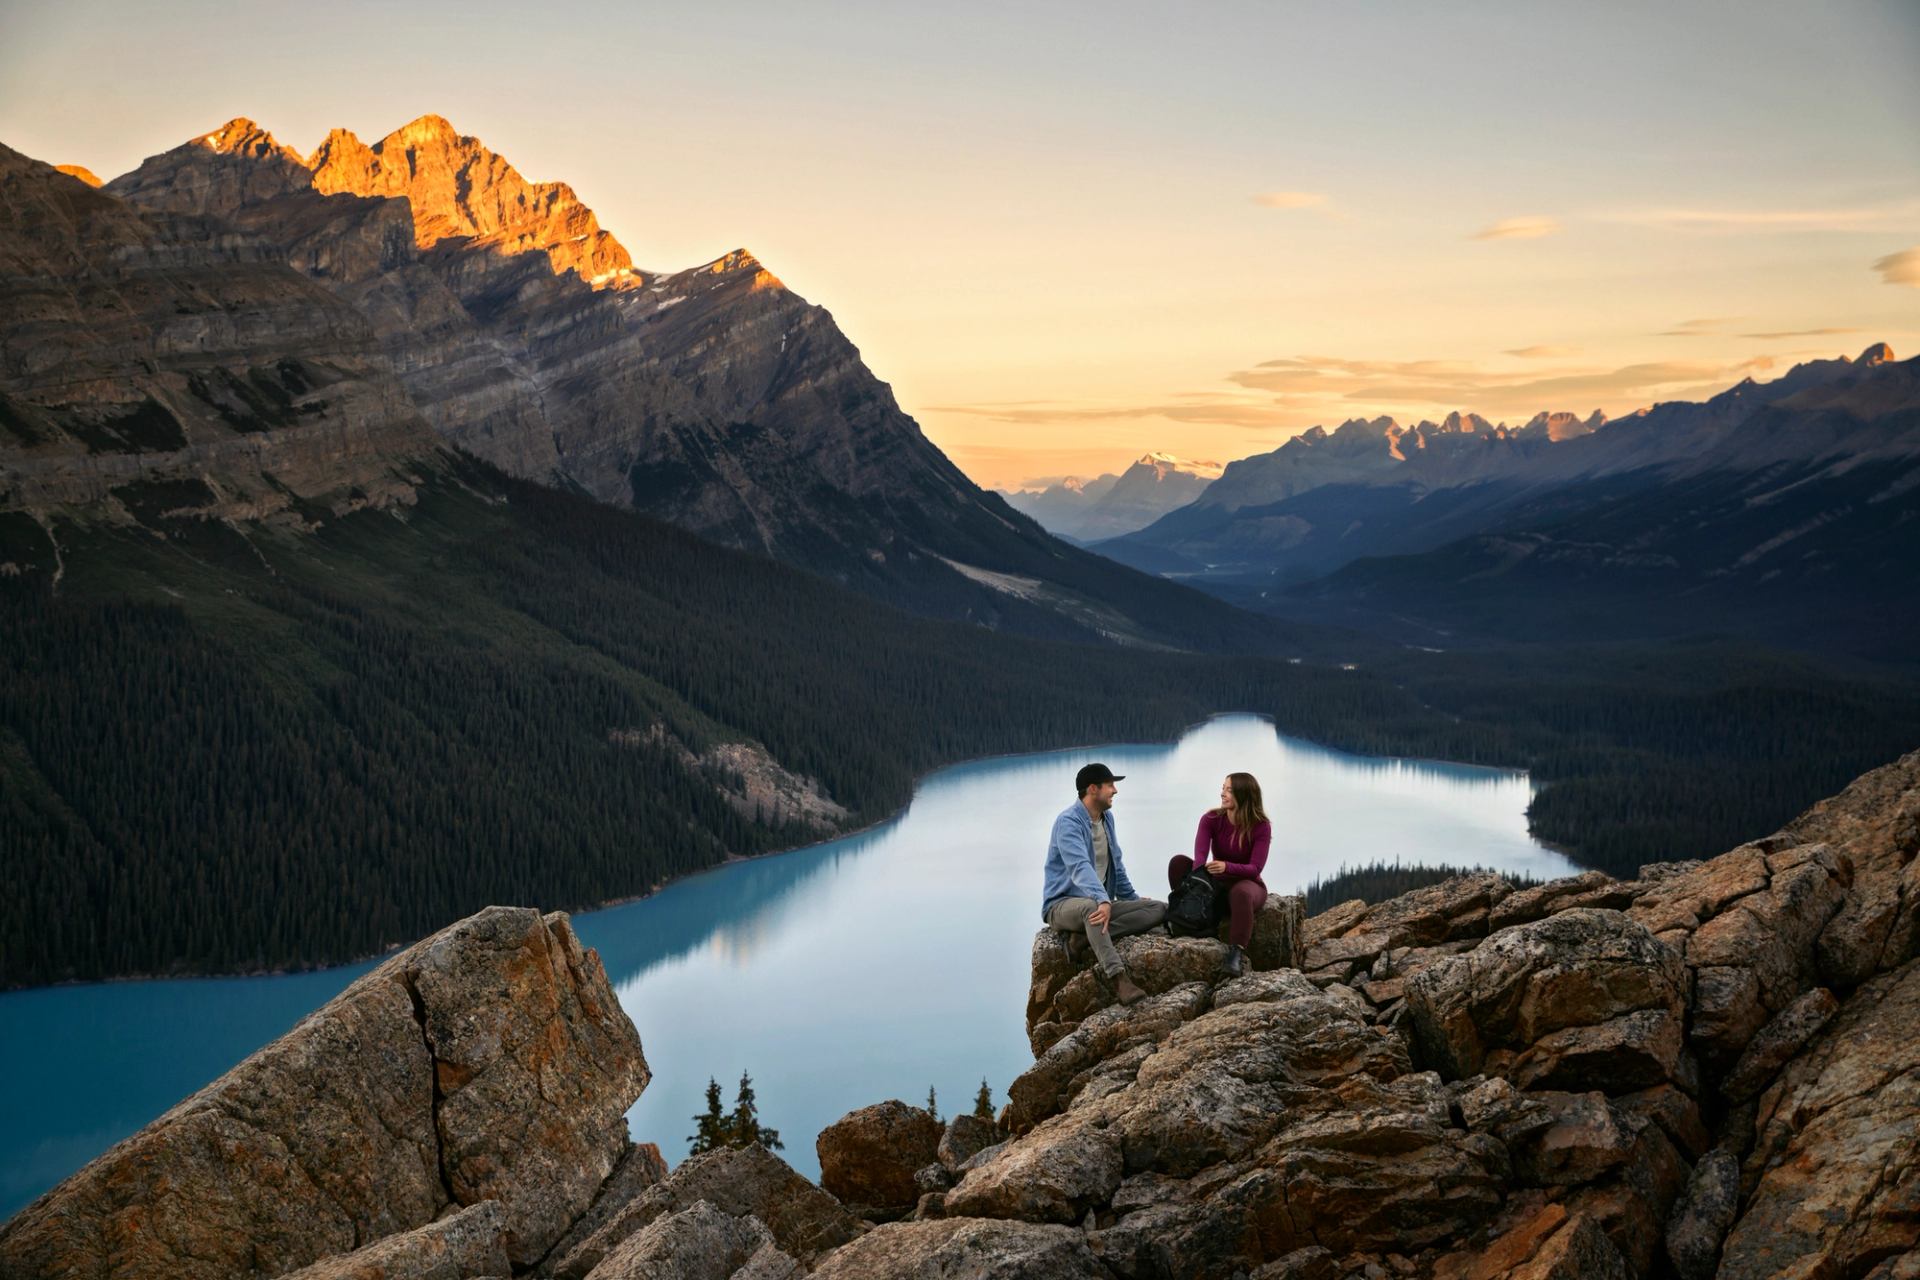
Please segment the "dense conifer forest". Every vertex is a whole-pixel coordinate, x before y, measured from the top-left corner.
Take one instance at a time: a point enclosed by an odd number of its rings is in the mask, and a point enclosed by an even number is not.
[[[491,902],[577,908],[640,893],[728,856],[789,847],[820,832],[728,801],[724,774],[699,760],[717,742],[755,741],[789,770],[814,778],[858,826],[887,817],[908,799],[915,776],[961,758],[1089,743],[1167,739],[1216,710],[1264,711],[1284,730],[1344,749],[1529,767],[1546,786],[1534,804],[1535,831],[1588,863],[1628,875],[1642,861],[1711,854],[1772,828],[1861,772],[1920,744],[1920,696],[1914,683],[1716,646],[1539,655],[1441,655],[1357,646],[1356,666],[1071,645],[913,617],[794,569],[712,546],[674,528],[477,468],[423,477],[419,505],[400,513],[365,512],[304,532],[164,517],[167,501],[145,505],[148,528],[60,526],[58,560],[45,531],[18,516],[0,519],[0,692],[0,849],[10,890],[0,902],[0,985],[161,972],[252,971],[340,961],[409,941]]]
[[[1487,872],[1485,867],[1464,867],[1444,864],[1408,865],[1397,862],[1377,862],[1353,868],[1344,867],[1333,876],[1311,880],[1304,891],[1306,913],[1311,916],[1348,901],[1356,899],[1369,903],[1378,903],[1417,889],[1428,887],[1458,876]],[[1509,872],[1498,872],[1517,888],[1532,887],[1542,882],[1533,877]]]

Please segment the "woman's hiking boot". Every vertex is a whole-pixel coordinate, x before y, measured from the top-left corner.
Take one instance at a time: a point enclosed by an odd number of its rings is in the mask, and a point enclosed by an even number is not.
[[[1245,967],[1243,950],[1240,946],[1230,944],[1222,966],[1224,970],[1230,977],[1237,978],[1243,975]]]

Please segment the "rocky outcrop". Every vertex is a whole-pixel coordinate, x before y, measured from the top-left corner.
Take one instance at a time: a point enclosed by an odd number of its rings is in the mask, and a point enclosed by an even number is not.
[[[1508,1078],[1521,1088],[1598,1089],[1621,1093],[1696,1079],[1691,1064],[1684,1059],[1683,967],[1678,956],[1640,925],[1618,912],[1583,907],[1502,931],[1469,953],[1438,962],[1412,978],[1407,989],[1415,1043],[1422,1059],[1453,1080],[1482,1072]]]
[[[655,1152],[625,1146],[618,1117],[646,1072],[596,961],[575,943],[563,917],[495,908],[392,958],[294,1031],[36,1203],[0,1232],[0,1269],[12,1275],[351,1276],[477,1277],[498,1264],[568,1279],[1006,1276],[1314,1280],[1839,1276],[1902,1280],[1920,1244],[1920,957],[1847,984],[1822,956],[1890,953],[1876,916],[1857,907],[1889,883],[1863,869],[1905,862],[1903,819],[1920,784],[1913,756],[1852,790],[1852,808],[1820,810],[1824,839],[1807,843],[1792,829],[1705,862],[1649,867],[1631,883],[1578,877],[1518,894],[1474,876],[1379,904],[1344,903],[1296,931],[1314,968],[1275,967],[1224,979],[1217,939],[1128,938],[1119,944],[1149,996],[1122,1007],[1043,933],[1034,948],[1034,1065],[1011,1084],[1004,1128],[967,1116],[942,1129],[922,1110],[893,1102],[855,1112],[821,1135],[824,1191],[760,1148],[706,1152],[666,1175]],[[829,1191],[911,1218],[870,1229]]]
[[[1920,960],[1910,962],[1861,986],[1801,1056],[1789,1064],[1760,1101],[1754,1147],[1745,1164],[1742,1181],[1751,1190],[1725,1244],[1719,1275],[1729,1280],[1778,1275],[1861,1275],[1876,1261],[1920,1249],[1920,1036]]]
[[[936,1161],[943,1129],[930,1112],[894,1099],[854,1111],[820,1132],[815,1143],[823,1188],[867,1216],[896,1217],[914,1207],[919,1196],[916,1173]]]
[[[1920,751],[1857,779],[1839,795],[1821,802],[1786,828],[1785,835],[1798,843],[1824,843],[1851,866],[1853,884],[1845,900],[1828,921],[1817,942],[1817,965],[1824,981],[1846,989],[1920,954]]]
[[[564,915],[493,907],[392,957],[288,1033],[43,1196],[0,1229],[0,1271],[10,1276],[199,1277],[273,1276],[429,1224],[448,1208],[497,1202],[505,1254],[519,1268],[535,1262],[584,1210],[628,1143],[621,1117],[648,1080],[638,1039],[594,954],[581,949]]]
[[[0,146],[0,380],[0,507],[39,515],[82,506],[96,519],[131,520],[178,512],[198,519],[279,517],[304,522],[327,513],[410,501],[417,467],[441,447],[361,315],[325,288],[288,267],[271,247],[190,210],[145,211]],[[263,160],[247,160],[245,175],[264,174]]]
[[[884,1225],[827,1258],[813,1274],[821,1280],[946,1280],[963,1276],[995,1277],[999,1280],[1106,1280],[1109,1274],[1092,1254],[1082,1233],[1062,1227],[969,1218]]]
[[[1111,1001],[1111,989],[1088,958],[1070,954],[1064,936],[1048,928],[1037,932],[1032,949],[1032,976],[1026,1012],[1027,1035],[1036,1055],[1077,1027],[1086,1016]],[[1227,947],[1219,940],[1176,940],[1157,933],[1116,940],[1131,977],[1146,991],[1158,994],[1184,983],[1216,978]],[[1297,895],[1271,895],[1258,915],[1246,959],[1254,971],[1300,967],[1304,943],[1304,899]]]
[[[803,1179],[775,1155],[755,1145],[742,1149],[722,1148],[691,1157],[668,1177],[638,1193],[565,1252],[550,1259],[546,1271],[562,1280],[578,1280],[592,1275],[630,1239],[663,1218],[704,1205],[712,1210],[759,1224],[783,1253],[805,1265],[858,1235],[861,1226],[833,1196]]]
[[[915,1216],[924,1230],[984,1219],[1075,1230],[1115,1276],[1483,1277],[1859,1275],[1915,1246],[1915,1040],[1893,1029],[1914,1022],[1920,961],[1904,957],[1902,877],[1913,863],[1920,755],[1868,777],[1782,833],[1705,862],[1651,866],[1625,883],[1592,873],[1517,892],[1495,877],[1466,877],[1379,904],[1346,903],[1303,923],[1302,965],[1222,980],[1217,941],[1146,936],[1118,943],[1147,998],[1127,1008],[1045,931],[1035,941],[1027,1017],[1036,1063],[1009,1086],[1011,1138],[974,1156],[943,1195],[924,1198]],[[1841,964],[1900,962],[1857,984]],[[902,1232],[896,1266],[914,1264]]]
[[[635,288],[644,283],[625,248],[599,225],[593,213],[565,182],[528,183],[507,161],[473,137],[459,134],[445,118],[430,114],[414,120],[369,147],[346,129],[334,129],[306,163],[312,171],[312,186],[323,193],[406,199],[412,210],[417,243],[422,249],[456,237],[505,255],[536,251],[546,256],[554,272],[571,272],[594,287]]]
[[[1782,835],[1735,850],[1711,861],[1655,880],[1626,912],[1681,956],[1690,972],[1692,993],[1688,1042],[1715,1074],[1728,1070],[1767,1020],[1788,1007],[1819,979],[1816,944],[1844,898],[1851,874],[1845,861],[1825,844],[1795,844]]]
[[[505,1251],[506,1215],[498,1201],[483,1201],[422,1227],[383,1238],[348,1254],[333,1256],[291,1274],[286,1280],[478,1280],[509,1275],[513,1267]]]

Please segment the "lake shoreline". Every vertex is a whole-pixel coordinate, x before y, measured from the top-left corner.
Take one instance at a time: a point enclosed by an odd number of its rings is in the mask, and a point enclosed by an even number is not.
[[[1478,769],[1507,773],[1526,773],[1525,768],[1413,756],[1368,754],[1333,745],[1282,729],[1270,713],[1244,710],[1224,710],[1185,725],[1166,738],[1117,743],[1079,743],[1028,751],[995,753],[944,763],[916,777],[907,800],[889,816],[809,842],[756,854],[731,853],[715,863],[666,879],[640,892],[585,905],[539,909],[564,911],[571,917],[608,910],[647,900],[668,888],[743,863],[756,862],[798,852],[876,831],[901,820],[924,785],[946,771],[1003,760],[1113,748],[1159,746],[1176,743],[1198,728],[1226,716],[1249,716],[1263,721],[1277,733],[1347,758]],[[332,971],[385,960],[413,943],[391,943],[379,951],[339,960],[266,968],[208,970],[184,969],[12,986],[0,989],[0,998],[35,991],[153,982],[284,977]],[[1544,846],[1584,867],[1574,851],[1533,836]]]

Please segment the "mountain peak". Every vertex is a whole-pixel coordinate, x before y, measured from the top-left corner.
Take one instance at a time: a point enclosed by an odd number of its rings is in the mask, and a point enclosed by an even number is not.
[[[416,118],[369,147],[348,130],[334,129],[309,160],[315,187],[323,193],[408,199],[413,216],[416,242],[423,249],[452,238],[470,239],[510,255],[537,250],[546,254],[556,273],[572,272],[594,289],[629,290],[644,284],[624,246],[600,227],[594,214],[565,182],[530,183],[506,160],[474,136],[460,134],[445,117],[430,113]]]
[[[732,277],[746,274],[750,279],[749,291],[756,292],[767,289],[784,289],[784,283],[766,269],[757,257],[746,248],[737,248],[695,271],[716,276]]]
[[[1883,341],[1868,346],[1854,362],[1859,365],[1872,366],[1894,362],[1895,356],[1889,345]]]
[[[462,137],[450,122],[438,114],[428,113],[420,116],[404,125],[388,137],[409,146],[427,142],[445,143],[456,142]]]
[[[1217,478],[1223,470],[1219,463],[1187,459],[1163,451],[1148,451],[1132,464],[1132,468],[1143,468],[1154,472],[1157,479],[1165,479],[1168,475],[1176,473],[1207,479]]]
[[[734,250],[708,264],[705,270],[716,275],[745,270],[759,270],[763,265],[752,252],[743,247]]]
[[[103,185],[101,179],[85,166],[73,164],[62,164],[55,166],[57,171],[79,180],[90,186],[97,188]]]
[[[290,149],[280,144],[271,134],[248,117],[235,117],[217,129],[192,140],[194,144],[220,154],[239,155],[261,158],[276,155],[304,164],[300,157]]]

